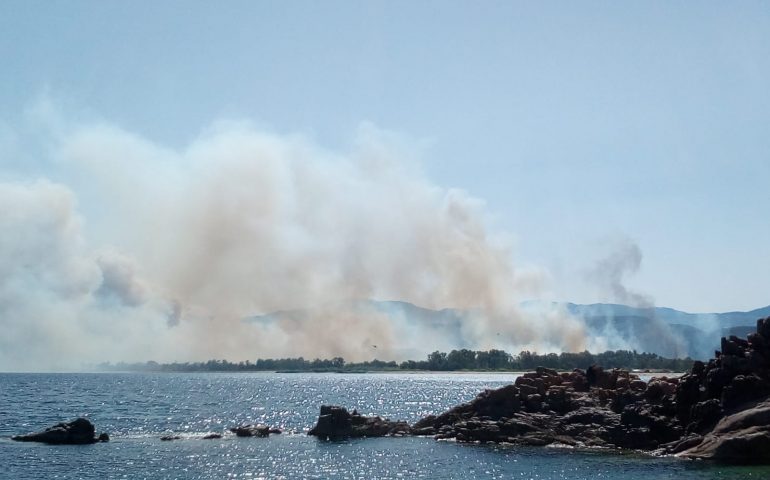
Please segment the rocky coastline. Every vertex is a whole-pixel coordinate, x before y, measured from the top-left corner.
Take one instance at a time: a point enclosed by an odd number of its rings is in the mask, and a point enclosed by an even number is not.
[[[740,464],[770,464],[770,321],[770,317],[757,320],[757,330],[744,339],[733,336],[721,339],[721,348],[709,362],[695,362],[691,370],[680,377],[656,377],[646,382],[627,370],[616,369],[606,370],[599,366],[565,372],[540,367],[517,378],[515,383],[497,389],[483,391],[476,398],[437,415],[428,415],[412,425],[375,416],[366,416],[339,406],[322,405],[317,424],[307,434],[326,439],[415,435],[462,442],[487,442],[537,446],[560,444],[572,446],[643,451],[656,455],[674,455],[685,458]],[[16,441],[56,444],[91,444],[110,440],[106,432],[97,436],[93,424],[84,417],[58,424],[39,432],[10,437]],[[229,429],[236,437],[265,437],[282,431],[265,425],[240,425]],[[165,441],[181,439],[181,435],[169,434],[160,438]],[[210,433],[202,439],[222,439],[221,433]]]
[[[543,446],[556,443],[580,447],[597,447],[643,451],[654,454],[741,464],[770,464],[770,317],[757,321],[757,331],[744,339],[732,336],[721,340],[721,348],[709,362],[695,362],[691,370],[680,377],[658,377],[646,382],[628,371],[617,369],[605,370],[597,366],[565,373],[542,367],[518,377],[514,384],[480,393],[474,400],[457,406],[437,416],[428,416],[411,425],[380,418],[364,416],[337,406],[322,406],[318,423],[308,434],[330,439],[356,437],[418,435],[462,442],[488,442]]]

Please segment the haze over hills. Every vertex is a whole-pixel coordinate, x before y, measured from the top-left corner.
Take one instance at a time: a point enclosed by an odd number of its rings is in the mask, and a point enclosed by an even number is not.
[[[728,328],[744,326],[755,326],[756,320],[770,315],[770,306],[759,308],[744,312],[736,311],[720,313],[690,313],[666,307],[635,307],[617,304],[592,304],[584,305],[568,303],[567,307],[570,312],[582,317],[602,316],[607,317],[620,317],[629,316],[649,318],[653,316],[671,325],[677,324],[700,328],[713,323],[722,328]]]
[[[688,356],[698,359],[708,359],[718,347],[721,336],[735,335],[743,337],[756,329],[756,320],[770,315],[770,306],[760,308],[744,312],[737,311],[718,313],[691,313],[665,307],[650,307],[644,308],[615,304],[600,304],[580,305],[571,303],[566,306],[570,313],[583,319],[591,330],[598,332],[608,329],[617,331],[621,337],[631,342],[635,341],[645,350],[660,354],[667,353],[677,356]],[[662,352],[660,339],[648,333],[647,327],[653,323],[662,324],[669,329],[672,335],[680,340],[681,350]]]
[[[743,336],[755,329],[757,319],[770,316],[770,306],[743,312],[739,311],[715,313],[691,313],[665,307],[636,307],[618,304],[586,304],[539,302],[524,302],[520,308],[537,324],[538,315],[564,314],[579,319],[585,324],[587,336],[610,349],[638,350],[669,357],[688,357],[702,359],[710,357],[717,348],[721,337],[732,334]],[[399,332],[402,345],[396,349],[399,355],[412,358],[420,358],[426,350],[447,350],[465,348],[507,348],[516,344],[516,340],[499,337],[500,344],[483,346],[475,345],[468,334],[472,328],[473,318],[478,312],[449,308],[437,310],[422,307],[403,301],[358,300],[347,305],[352,311],[367,312],[376,311],[391,322],[394,331]],[[266,324],[281,322],[291,322],[299,325],[313,321],[313,312],[309,310],[292,310],[251,317],[245,321]],[[371,349],[373,356],[377,354],[377,338],[371,338],[369,344],[361,347]]]

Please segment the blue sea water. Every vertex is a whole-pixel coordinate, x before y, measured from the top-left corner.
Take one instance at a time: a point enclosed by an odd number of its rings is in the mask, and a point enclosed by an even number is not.
[[[570,449],[457,444],[425,438],[379,438],[334,442],[320,441],[304,434],[315,422],[320,404],[340,404],[367,414],[377,414],[410,422],[472,398],[481,390],[511,383],[515,375],[465,374],[329,374],[223,373],[179,374],[100,373],[96,374],[0,374],[0,479],[259,479],[263,478],[310,479],[465,479],[469,478],[562,479],[770,479],[770,467],[728,467],[676,459]],[[10,435],[35,431],[76,416],[88,416],[100,431],[107,431],[111,437],[110,443],[81,446],[57,446],[12,442]],[[282,428],[286,433],[265,438],[237,438],[227,433],[221,440],[201,440],[205,433],[224,433],[228,427],[244,423],[263,423]],[[170,433],[181,434],[182,440],[163,442],[158,437]]]

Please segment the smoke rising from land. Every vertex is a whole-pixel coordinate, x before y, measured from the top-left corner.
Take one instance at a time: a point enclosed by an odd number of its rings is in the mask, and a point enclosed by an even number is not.
[[[686,342],[672,330],[670,326],[656,316],[654,300],[650,297],[627,287],[626,282],[629,277],[637,273],[640,269],[643,257],[641,248],[629,238],[620,238],[608,252],[606,256],[598,260],[588,274],[588,279],[596,285],[608,301],[640,308],[647,312],[646,317],[632,318],[610,318],[600,327],[594,326],[594,331],[601,331],[599,337],[606,339],[616,348],[630,349],[635,348],[648,352],[655,351],[670,357],[684,356],[687,351]],[[618,331],[618,327],[623,328],[623,332]]]
[[[365,124],[351,147],[335,153],[303,137],[266,133],[244,123],[217,124],[184,148],[172,149],[106,124],[60,127],[52,138],[48,161],[57,168],[50,178],[0,182],[0,359],[0,369],[79,368],[82,362],[133,360],[185,361],[212,358],[242,359],[273,356],[344,357],[348,359],[401,358],[411,353],[449,346],[439,330],[428,332],[377,309],[350,306],[360,299],[398,299],[431,309],[453,308],[471,311],[461,328],[465,345],[477,348],[526,348],[539,351],[578,350],[606,344],[606,339],[587,339],[583,323],[557,308],[534,313],[519,311],[517,291],[538,289],[542,280],[536,270],[516,270],[505,237],[491,233],[484,203],[460,190],[443,188],[430,183],[390,135]],[[302,316],[278,315],[268,322],[250,322],[243,319],[281,311],[304,311]]]
[[[652,299],[626,287],[625,282],[629,276],[635,274],[639,271],[643,257],[642,252],[638,245],[629,239],[621,239],[609,252],[607,256],[598,260],[589,274],[589,278],[601,289],[609,293],[609,299],[618,303],[641,307],[653,307]]]

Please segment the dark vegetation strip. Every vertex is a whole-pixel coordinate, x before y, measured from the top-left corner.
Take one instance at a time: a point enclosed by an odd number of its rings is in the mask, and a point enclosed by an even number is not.
[[[539,366],[560,370],[585,369],[594,364],[602,365],[606,368],[619,368],[635,370],[688,371],[694,362],[691,358],[677,359],[664,358],[655,354],[621,350],[593,354],[587,351],[578,353],[542,354],[526,351],[513,355],[501,350],[476,351],[461,349],[447,353],[436,351],[428,355],[426,360],[419,361],[409,360],[401,362],[377,360],[347,363],[343,358],[305,360],[304,358],[260,359],[253,361],[230,362],[226,360],[209,360],[205,362],[161,363],[150,361],[143,363],[103,363],[97,366],[100,370],[113,371],[186,372],[229,372],[252,371],[315,372],[356,372],[401,370],[454,371],[470,370],[483,371],[517,371],[532,370]]]

